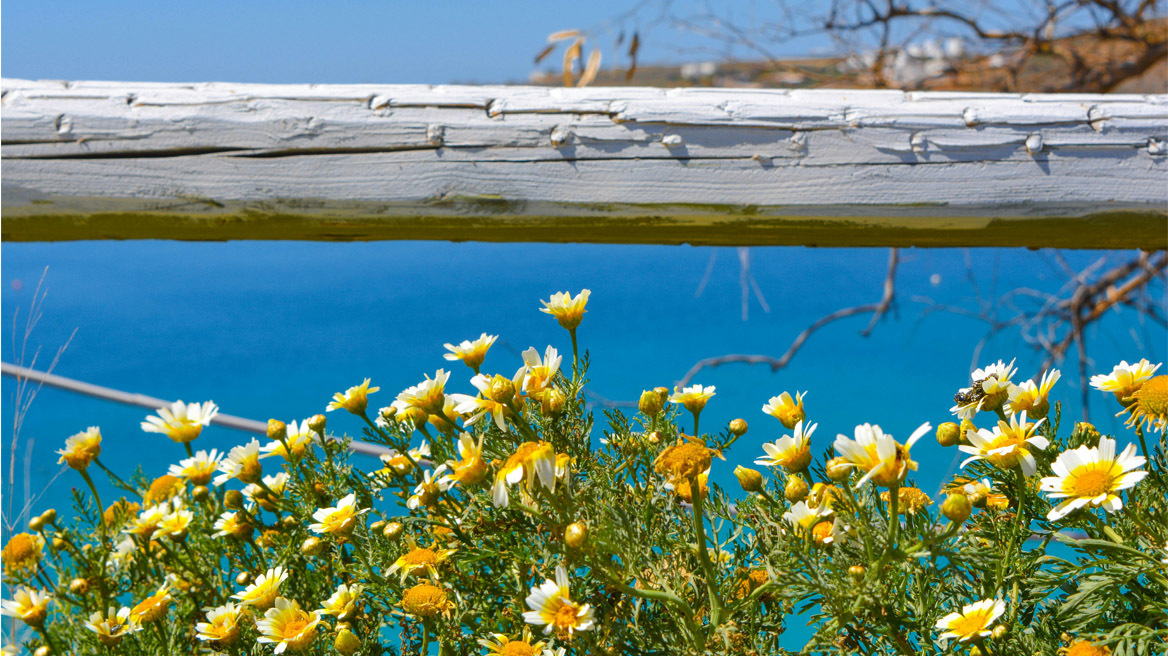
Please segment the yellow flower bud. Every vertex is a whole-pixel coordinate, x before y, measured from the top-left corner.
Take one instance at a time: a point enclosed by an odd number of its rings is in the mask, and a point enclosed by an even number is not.
[[[513,398],[516,392],[514,384],[511,380],[501,375],[496,374],[491,381],[486,394],[490,399],[500,403],[509,403]]]
[[[369,528],[371,532],[379,532],[383,531],[385,527],[388,523],[386,520],[378,520],[369,524]]]
[[[855,584],[859,584],[863,579],[867,569],[861,565],[853,565],[848,569],[849,576]]]
[[[660,395],[654,391],[644,391],[640,397],[638,405],[639,410],[644,414],[651,417],[655,416],[661,412],[664,406]]]
[[[391,522],[386,524],[382,532],[386,538],[392,541],[396,541],[402,534],[404,530],[404,525],[397,522]]]
[[[316,537],[310,537],[305,539],[301,546],[301,552],[307,556],[315,556],[320,554],[324,547],[323,541]]]
[[[193,487],[192,492],[192,496],[196,502],[201,502],[206,501],[210,495],[209,489],[203,485]]]
[[[57,513],[55,509],[48,509],[41,514],[40,517],[44,523],[49,524],[55,524],[57,517]]]
[[[241,586],[247,585],[250,581],[251,577],[249,573],[245,571],[238,574],[235,579],[236,583]]]
[[[734,473],[743,490],[749,492],[758,492],[763,489],[763,478],[760,472],[756,470],[742,466],[736,466]]]
[[[940,445],[944,447],[949,447],[960,443],[962,434],[961,427],[957,424],[953,422],[946,422],[939,425],[936,432],[936,438]]]
[[[234,526],[231,532],[233,537],[239,540],[246,540],[253,534],[254,528],[237,513],[237,522]]]
[[[567,400],[566,395],[560,390],[556,388],[551,388],[542,395],[541,402],[541,410],[544,415],[551,416],[559,415],[563,410]]]
[[[87,594],[90,586],[88,580],[84,578],[75,578],[69,582],[69,589],[72,594],[80,596]]]
[[[808,485],[800,475],[792,475],[789,478],[784,491],[785,498],[792,503],[796,503],[806,498],[810,490]]]
[[[743,418],[736,418],[730,422],[728,429],[734,436],[740,437],[746,433],[748,429],[748,424]]]
[[[959,439],[960,437],[960,443],[964,445],[969,445],[968,432],[972,431],[976,433],[979,429],[968,419],[966,419],[961,422]]]
[[[851,467],[846,459],[841,456],[833,458],[826,463],[826,471],[828,478],[834,482],[842,482],[848,480],[851,474]]]
[[[242,494],[239,490],[228,490],[225,494],[224,501],[224,505],[227,509],[234,510],[239,510],[243,508],[244,498]]]
[[[272,440],[277,441],[283,441],[287,435],[287,428],[285,423],[273,418],[274,419],[269,419],[267,429],[267,437]]]
[[[35,532],[40,532],[44,529],[45,523],[43,519],[40,516],[32,518],[29,522],[28,525],[29,530]]]
[[[348,628],[338,630],[334,642],[334,646],[337,651],[344,656],[350,656],[360,650],[362,645],[361,640],[354,635]]]
[[[564,537],[565,543],[572,548],[579,548],[586,542],[588,535],[588,529],[587,524],[581,521],[577,521],[567,526],[565,530]]]
[[[1008,631],[1007,627],[1002,623],[994,628],[991,635],[992,639],[999,640],[1003,638],[1007,635]]]
[[[648,437],[648,440],[650,443],[655,445],[660,443],[663,439],[663,435],[658,431],[651,432]]]
[[[966,495],[960,492],[955,492],[948,495],[942,506],[941,511],[944,516],[955,523],[960,523],[965,521],[970,515],[972,511],[972,503]]]
[[[669,388],[661,386],[662,387],[656,387],[653,391],[661,398],[662,408],[664,405],[668,400],[671,394]]]
[[[317,414],[307,420],[309,429],[322,435],[323,435],[326,427],[326,416],[322,414]]]
[[[50,648],[46,645],[42,645],[33,652],[33,656],[51,656],[52,652]]]
[[[1080,433],[1085,440],[1087,444],[1097,444],[1100,436],[1100,433],[1094,425],[1088,422],[1079,422],[1074,425],[1073,433]]]

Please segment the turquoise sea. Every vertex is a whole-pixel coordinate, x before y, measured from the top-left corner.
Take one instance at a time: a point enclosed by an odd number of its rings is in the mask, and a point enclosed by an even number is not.
[[[591,391],[608,400],[633,401],[642,389],[673,384],[700,358],[727,353],[781,354],[796,335],[817,318],[843,307],[877,301],[889,261],[886,249],[751,248],[746,257],[770,312],[750,293],[748,319],[742,317],[740,252],[733,248],[644,246],[403,242],[357,243],[246,242],[210,243],[142,241],[2,245],[4,361],[14,361],[13,317],[20,333],[44,267],[46,296],[26,356],[39,347],[38,366],[43,367],[76,330],[55,371],[60,375],[162,398],[215,401],[225,413],[263,420],[303,418],[322,411],[331,394],[370,376],[382,389],[371,402],[387,406],[396,392],[445,366],[443,343],[489,333],[501,335],[484,368],[511,373],[519,365],[519,350],[551,344],[570,352],[568,334],[537,308],[555,290],[593,290],[579,341],[592,355]],[[693,381],[718,387],[701,423],[711,429],[743,416],[752,428],[713,474],[716,481],[734,490],[733,466],[759,457],[761,442],[781,436],[781,426],[759,410],[769,397],[783,391],[807,390],[808,417],[818,422],[817,452],[861,422],[874,422],[903,439],[922,422],[946,422],[954,391],[966,382],[973,351],[986,332],[985,322],[947,312],[926,311],[930,301],[1012,317],[1009,305],[995,300],[1016,286],[1054,293],[1067,281],[1054,253],[1004,249],[956,250],[902,250],[895,306],[869,337],[860,337],[869,315],[848,318],[815,332],[785,370],[737,364],[702,371]],[[155,477],[183,455],[181,447],[137,427],[148,411],[44,388],[29,410],[15,451],[10,441],[15,384],[3,380],[6,522],[10,527],[27,494],[36,498],[34,509],[68,506],[69,489],[82,483],[57,464],[54,453],[66,437],[93,424],[103,428],[103,461],[123,471],[138,466]],[[1164,328],[1125,309],[1090,330],[1090,373],[1107,370],[1120,358],[1163,361],[1168,341]],[[1032,375],[1042,359],[1013,329],[986,343],[978,364],[1017,357],[1022,376]],[[954,456],[929,439],[916,449],[921,487],[935,489],[948,472]],[[1071,418],[1080,416],[1076,364],[1070,362],[1056,390]],[[1092,419],[1104,429],[1121,430],[1108,397],[1092,393]],[[247,437],[231,429],[211,427],[197,446],[227,448]],[[1073,268],[1127,253],[1063,252]],[[469,371],[456,362],[449,389],[469,391]],[[330,414],[333,428],[359,433],[357,422]],[[1162,283],[1151,292],[1163,304]],[[1036,300],[1016,297],[1019,307]]]

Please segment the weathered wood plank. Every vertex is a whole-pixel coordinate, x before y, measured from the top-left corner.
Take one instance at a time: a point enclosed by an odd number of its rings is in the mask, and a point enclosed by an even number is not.
[[[834,90],[627,89],[554,89],[529,87],[175,84],[6,80],[2,81],[3,239],[180,238],[447,239],[871,245],[996,245],[1165,248],[1168,241],[1168,96],[1031,95]]]

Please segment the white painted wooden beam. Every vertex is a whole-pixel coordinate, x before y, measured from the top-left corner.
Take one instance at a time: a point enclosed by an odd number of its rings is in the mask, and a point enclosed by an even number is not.
[[[180,84],[6,80],[2,82],[3,239],[143,238],[461,239],[743,244],[882,245],[999,245],[1168,248],[1168,96],[906,93],[897,91],[399,86]]]

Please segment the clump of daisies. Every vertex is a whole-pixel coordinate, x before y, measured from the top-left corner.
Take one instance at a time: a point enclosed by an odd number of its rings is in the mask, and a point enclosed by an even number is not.
[[[7,537],[2,553],[7,594],[0,607],[14,621],[5,643],[34,653],[461,654],[544,656],[632,653],[689,654],[871,653],[1105,654],[1163,640],[1168,498],[1164,456],[1168,395],[1158,364],[1138,359],[1091,378],[1120,417],[1094,425],[1062,421],[1058,370],[1026,373],[1016,361],[996,360],[958,383],[951,417],[924,407],[920,419],[842,425],[832,412],[840,401],[796,391],[764,390],[741,403],[761,415],[715,424],[735,401],[706,383],[655,384],[640,394],[636,413],[607,412],[602,425],[585,401],[589,291],[555,293],[541,303],[553,343],[509,354],[493,348],[499,335],[444,335],[434,344],[435,367],[383,401],[371,375],[295,418],[271,419],[264,436],[239,436],[226,448],[204,448],[208,435],[228,439],[214,402],[170,403],[141,422],[148,448],[168,449],[174,458],[166,469],[122,478],[101,462],[102,430],[94,425],[62,440],[60,463],[85,484],[74,518],[47,510]],[[109,473],[115,498],[101,498],[92,476]]]

